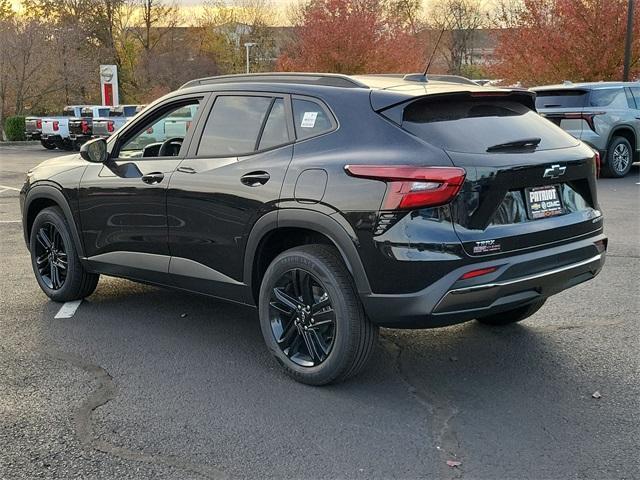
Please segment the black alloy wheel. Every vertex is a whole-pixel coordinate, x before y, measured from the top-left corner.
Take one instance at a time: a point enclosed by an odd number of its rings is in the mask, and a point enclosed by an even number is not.
[[[62,237],[56,226],[48,222],[41,225],[36,232],[35,261],[39,276],[44,284],[52,290],[58,290],[62,288],[67,278],[68,263],[67,250]]]
[[[292,248],[281,253],[270,264],[262,278],[258,301],[261,330],[268,349],[289,376],[299,382],[311,385],[323,385],[342,381],[355,375],[364,368],[372,354],[378,338],[378,327],[370,322],[365,313],[352,277],[338,251],[331,246],[322,244],[309,244]]]
[[[63,302],[85,298],[95,290],[100,275],[86,271],[79,257],[69,226],[63,213],[58,207],[47,207],[39,212],[34,220],[29,233],[29,246],[33,270],[40,287],[46,295],[54,301]]]
[[[277,282],[271,293],[269,308],[269,315],[271,328],[274,338],[282,352],[294,363],[303,367],[316,367],[326,360],[334,344],[336,327],[336,318],[331,299],[326,289],[319,280],[310,273],[302,269],[296,268],[284,273]]]

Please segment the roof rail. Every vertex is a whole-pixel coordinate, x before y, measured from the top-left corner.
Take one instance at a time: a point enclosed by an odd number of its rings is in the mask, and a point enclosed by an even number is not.
[[[366,85],[346,75],[325,73],[284,73],[274,72],[270,73],[244,74],[215,76],[196,79],[188,82],[181,86],[180,89],[203,85],[245,82],[257,82],[305,84],[328,86],[348,88],[368,88]]]

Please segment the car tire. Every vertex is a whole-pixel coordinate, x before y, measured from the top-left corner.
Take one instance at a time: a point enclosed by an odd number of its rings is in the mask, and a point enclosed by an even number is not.
[[[497,314],[486,316],[475,319],[482,324],[493,326],[503,326],[519,322],[529,317],[538,311],[545,303],[546,299],[544,299],[522,307],[520,307]]]
[[[293,248],[282,253],[274,259],[267,269],[262,280],[259,298],[259,314],[262,333],[268,348],[290,377],[299,382],[311,385],[323,385],[342,381],[357,374],[365,367],[374,349],[378,335],[378,327],[370,322],[365,313],[357,293],[351,276],[337,251],[331,247],[317,244]]]
[[[71,236],[69,226],[61,210],[57,207],[49,207],[39,212],[35,219],[30,231],[30,250],[33,270],[39,285],[46,295],[54,301],[63,302],[81,299],[90,295],[95,290],[100,276],[86,271],[80,261],[75,244]]]
[[[630,172],[633,161],[633,151],[630,143],[625,137],[614,137],[611,141],[608,147],[606,157],[606,161],[602,166],[602,170],[603,176],[614,178],[621,178],[625,176]]]
[[[52,150],[56,148],[56,146],[54,142],[52,142],[45,140],[41,140],[41,145],[45,148],[49,150]]]

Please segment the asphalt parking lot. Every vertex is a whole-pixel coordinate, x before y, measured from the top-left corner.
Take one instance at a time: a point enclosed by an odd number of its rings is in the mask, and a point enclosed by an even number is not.
[[[103,277],[95,293],[83,302],[71,318],[54,318],[62,306],[48,300],[36,284],[23,240],[17,195],[26,170],[57,153],[34,146],[0,146],[0,479],[45,478],[113,478],[152,479],[249,478],[353,479],[390,478],[544,479],[559,478],[628,479],[640,477],[640,182],[638,165],[625,180],[599,180],[599,194],[610,242],[606,267],[595,280],[555,296],[537,314],[518,325],[495,329],[472,322],[449,328],[425,331],[383,330],[374,360],[366,372],[348,383],[321,388],[302,386],[287,378],[265,350],[255,310],[202,297]]]

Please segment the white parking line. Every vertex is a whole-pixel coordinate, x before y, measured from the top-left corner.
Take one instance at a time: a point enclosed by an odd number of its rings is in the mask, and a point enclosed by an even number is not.
[[[21,220],[0,220],[0,223],[21,223]]]
[[[80,300],[72,301],[64,303],[54,318],[57,319],[64,319],[73,317],[76,311],[80,305],[83,299]]]
[[[11,186],[0,185],[0,188],[7,190],[20,191],[20,189],[19,188],[9,187]]]

